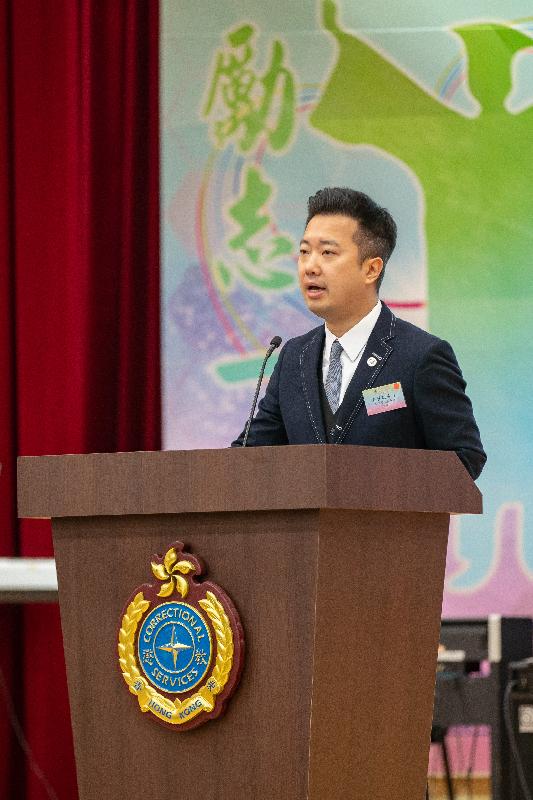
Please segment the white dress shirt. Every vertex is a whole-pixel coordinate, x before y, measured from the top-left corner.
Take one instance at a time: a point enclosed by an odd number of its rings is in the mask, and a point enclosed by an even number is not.
[[[329,331],[326,323],[325,328],[325,341],[323,353],[322,368],[323,382],[325,383],[328,371],[332,343],[338,338],[343,350],[341,354],[342,377],[339,401],[339,406],[342,402],[347,388],[355,372],[372,331],[377,321],[381,311],[381,302],[379,298],[376,306],[354,326],[339,338]]]

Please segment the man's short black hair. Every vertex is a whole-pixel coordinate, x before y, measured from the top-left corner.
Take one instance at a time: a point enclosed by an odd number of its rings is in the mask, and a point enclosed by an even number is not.
[[[351,217],[359,223],[354,239],[359,249],[361,263],[368,258],[381,257],[385,266],[395,247],[397,235],[397,225],[388,210],[380,206],[364,193],[345,187],[327,187],[320,190],[308,199],[308,214],[306,224],[316,215],[342,215]],[[385,270],[383,269],[377,283],[378,290],[383,279]]]

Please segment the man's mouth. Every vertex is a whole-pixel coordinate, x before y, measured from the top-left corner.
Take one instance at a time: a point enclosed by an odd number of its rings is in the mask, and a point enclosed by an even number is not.
[[[317,284],[307,284],[305,290],[307,296],[313,298],[317,298],[321,296],[326,292],[325,287],[321,286]]]

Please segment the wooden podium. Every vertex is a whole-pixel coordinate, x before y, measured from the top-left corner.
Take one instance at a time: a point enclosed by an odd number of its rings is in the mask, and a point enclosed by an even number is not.
[[[256,800],[424,800],[448,528],[449,513],[481,513],[481,495],[454,453],[365,447],[320,445],[174,452],[150,452],[23,458],[19,460],[19,516],[52,518],[80,800],[151,799]],[[150,559],[178,538],[207,563],[207,576],[226,590],[240,613],[246,640],[246,659],[241,682],[224,716],[191,731],[167,730],[140,709],[125,685],[118,667],[117,634],[122,608],[134,588],[150,579]]]

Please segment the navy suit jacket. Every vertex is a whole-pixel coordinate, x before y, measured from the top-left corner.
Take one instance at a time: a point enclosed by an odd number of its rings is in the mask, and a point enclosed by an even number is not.
[[[335,431],[330,443],[455,451],[472,477],[478,478],[486,459],[470,401],[465,392],[466,385],[451,346],[446,342],[405,321],[396,318],[384,304],[338,412]],[[251,426],[247,446],[323,443],[327,442],[321,405],[319,384],[325,333],[323,325],[288,341],[281,351],[266,391]],[[368,416],[362,393],[364,389],[400,381],[407,407]],[[242,433],[232,446],[242,445]]]

